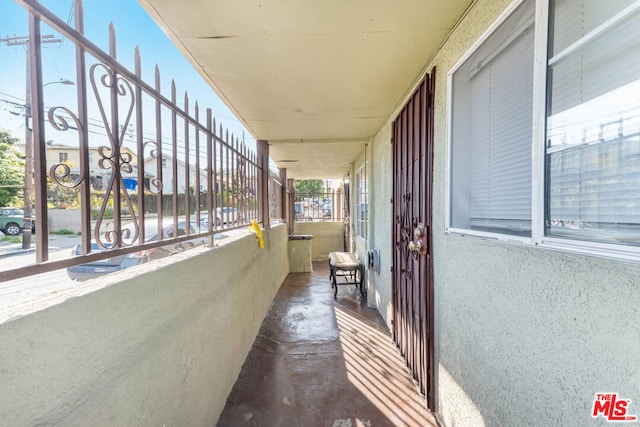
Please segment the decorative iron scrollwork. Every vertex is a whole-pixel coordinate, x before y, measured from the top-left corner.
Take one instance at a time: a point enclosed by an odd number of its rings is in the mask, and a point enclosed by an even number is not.
[[[99,160],[98,164],[100,168],[111,172],[94,229],[94,236],[97,244],[103,248],[129,246],[133,245],[138,238],[140,225],[131,199],[121,174],[133,172],[131,153],[121,152],[122,145],[135,106],[135,96],[131,84],[105,64],[97,63],[90,67],[90,81],[110,145],[98,147]],[[133,228],[123,228],[119,230],[105,230],[104,234],[101,231],[105,213],[110,199],[120,198],[119,205],[124,204],[131,216]],[[118,120],[119,112],[119,98],[127,98],[129,102],[121,126],[116,126],[113,120]],[[103,88],[108,89],[112,120],[106,114],[105,103],[98,85],[98,80]],[[100,68],[103,72],[98,79],[97,75]],[[113,213],[119,217],[121,212]]]
[[[54,184],[67,189],[71,189],[79,186],[82,182],[85,175],[82,163],[78,174],[72,174],[71,169],[68,164],[61,162],[52,165],[49,170],[49,176]],[[65,132],[72,128],[64,115],[57,113],[60,110],[67,114],[75,124],[75,129],[78,130],[78,137],[82,139],[82,125],[76,114],[66,107],[58,106],[49,109],[48,114],[49,122],[55,130]],[[74,180],[70,183],[66,182],[65,178],[70,178]],[[82,142],[80,139],[79,146],[82,147]]]
[[[158,160],[160,157],[160,148],[157,142],[152,140],[148,140],[143,143],[143,151],[142,155],[147,152],[147,147],[150,146],[149,153],[150,157],[157,160],[158,164],[156,177],[148,180],[149,184],[145,186],[146,190],[154,194],[159,194],[163,188],[163,184],[161,179],[159,178],[162,165]]]
[[[411,193],[406,193],[402,195],[402,200],[400,208],[400,214],[396,216],[395,220],[399,233],[399,238],[396,242],[396,249],[400,254],[400,273],[409,280],[412,276],[412,271],[413,261],[417,260],[422,250],[416,250],[414,239],[414,231],[419,225],[416,217],[410,217],[411,207]]]

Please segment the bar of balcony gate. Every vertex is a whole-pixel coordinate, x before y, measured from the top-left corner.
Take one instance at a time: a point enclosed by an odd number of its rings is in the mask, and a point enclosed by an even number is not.
[[[113,191],[114,229],[119,232],[122,230],[122,221],[121,188],[120,184],[122,180],[121,171],[121,151],[121,142],[119,126],[118,85],[118,74],[116,70],[112,69],[110,93],[111,121],[111,139],[112,151],[110,155],[113,161],[112,168],[112,179],[113,184],[111,187]],[[114,62],[117,59],[115,28],[112,22],[109,26],[109,54]],[[121,235],[115,237],[115,248],[122,248]]]
[[[190,229],[190,205],[190,163],[190,151],[189,128],[188,111],[189,113],[189,102],[187,93],[185,90],[184,99],[184,110],[187,115],[183,116],[184,125],[184,148],[185,152],[184,157],[184,167],[185,173],[184,180],[184,198],[185,220],[185,231]]]
[[[268,143],[263,140],[258,140],[257,143],[258,190],[259,188],[258,199],[260,205],[260,209],[258,215],[265,228],[269,228],[270,224],[269,217],[268,187],[269,171],[268,159],[269,153]]]
[[[172,189],[173,189],[172,200],[173,231],[174,233],[173,237],[176,237],[178,229],[178,165],[177,161],[178,157],[177,144],[177,121],[176,102],[177,104],[176,95],[176,87],[174,79],[172,79],[171,86],[171,125],[172,129],[171,133],[172,143]]]
[[[220,137],[219,152],[219,166],[220,164],[219,173],[219,187],[220,201],[219,208],[221,212],[224,205],[224,186],[225,182],[224,177],[224,147],[223,134],[222,124],[220,124],[219,139]],[[217,211],[216,209],[214,220],[216,228],[222,227],[222,215],[221,213],[220,224],[218,224],[217,217]]]
[[[156,148],[157,152],[156,165],[156,179],[157,177],[156,187],[157,191],[156,200],[157,220],[158,234],[162,234],[163,212],[163,199],[164,189],[162,137],[162,106],[160,98],[155,97],[156,101],[155,105],[156,125]],[[155,75],[155,88],[158,93],[160,93],[161,87],[159,66],[156,63],[154,77]]]
[[[256,178],[257,176],[255,158],[257,153],[253,152],[255,153],[251,153],[251,162],[250,166],[251,180],[251,201],[252,199],[251,208],[251,219],[257,219],[257,187]]]
[[[25,193],[31,190],[31,180],[35,178],[35,194],[36,216],[39,220],[39,229],[36,238],[36,262],[42,262],[48,260],[48,240],[46,194],[46,162],[43,106],[42,95],[41,33],[40,28],[40,19],[29,13],[29,25],[28,60],[30,72],[30,79],[27,83],[31,89],[31,99],[26,101],[31,103],[32,132],[27,132],[31,140],[25,140],[25,146],[31,144],[34,163],[31,167],[26,167],[25,178]],[[26,225],[31,224],[31,197],[25,197],[25,215],[29,220]],[[27,239],[26,244],[30,247],[30,230],[23,230]],[[29,166],[31,160],[27,157],[27,165]],[[35,177],[31,177],[34,170]]]
[[[141,226],[139,230],[139,242],[146,242],[144,225],[145,221],[144,178],[144,144],[143,123],[142,100],[142,87],[136,82],[135,96],[137,101],[136,104],[136,143],[138,156],[137,187],[138,191],[137,196],[138,212]],[[139,48],[137,45],[134,52],[135,72],[136,76],[141,79],[141,60]]]
[[[212,232],[212,212],[214,211],[213,196],[213,191],[212,186],[215,187],[215,175],[213,167],[213,163],[215,162],[215,150],[213,146],[213,129],[215,129],[215,122],[212,123],[212,111],[209,107],[207,110],[206,124],[207,128],[207,150],[206,148],[207,156],[207,214],[208,224],[207,231]],[[213,234],[209,234],[209,246],[213,246]]]
[[[293,236],[294,232],[295,212],[295,199],[294,190],[293,179],[287,179],[286,184],[288,196],[288,211],[287,215],[288,221],[288,234]]]
[[[195,127],[195,186],[195,209],[196,223],[199,224],[200,222],[201,211],[200,188],[200,132],[200,127]],[[195,121],[200,125],[199,114],[199,106],[197,100],[195,103]]]
[[[213,180],[212,203],[212,207],[209,216],[209,230],[215,229],[217,228],[216,219],[218,203],[217,202],[217,196],[219,187],[218,180],[218,172],[217,160],[218,158],[216,144],[217,144],[216,129],[216,123],[214,117],[212,127],[212,147],[213,157],[212,162],[213,166],[212,173],[210,180]]]
[[[281,185],[280,192],[280,201],[281,199],[280,214],[281,220],[284,222],[288,222],[287,207],[287,171],[285,167],[280,170],[280,181]]]
[[[80,189],[81,195],[81,240],[82,254],[88,254],[91,250],[91,212],[90,189],[90,168],[88,148],[88,123],[87,100],[86,60],[85,51],[81,44],[76,44],[76,89],[78,109],[77,114],[81,126],[78,130],[79,135],[80,153],[80,169],[84,172]],[[84,14],[82,1],[74,1],[75,30],[84,35]]]
[[[236,175],[237,171],[236,164],[238,158],[236,150],[237,149],[236,142],[234,135],[232,133],[231,140],[231,146],[232,150],[231,157],[232,157],[231,164],[231,204],[232,210],[229,211],[230,221],[232,224],[234,221],[233,212],[236,212],[236,221],[237,219],[237,196],[235,196]]]
[[[248,223],[248,214],[247,210],[248,204],[247,185],[247,148],[243,140],[241,148],[242,156],[241,181],[240,186],[242,205],[242,217],[243,223]]]
[[[226,189],[226,202],[222,204],[227,208],[221,215],[220,214],[223,225],[225,224],[229,227],[229,187],[229,164],[231,155],[229,145],[229,129],[225,133],[225,139],[224,137],[225,145],[225,149],[227,162],[225,164],[224,173],[225,177]]]

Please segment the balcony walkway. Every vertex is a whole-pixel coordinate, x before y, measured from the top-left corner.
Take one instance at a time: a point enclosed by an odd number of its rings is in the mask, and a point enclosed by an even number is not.
[[[382,320],[375,310],[364,306],[353,286],[340,286],[336,302],[330,285],[328,266],[324,263],[314,263],[314,273],[293,273],[288,276],[277,295],[266,317],[218,422],[218,427],[237,426],[325,426],[330,427],[435,426],[436,422],[425,406]]]

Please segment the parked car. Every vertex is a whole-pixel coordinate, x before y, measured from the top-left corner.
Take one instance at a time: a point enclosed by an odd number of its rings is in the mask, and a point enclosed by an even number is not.
[[[20,208],[5,207],[0,209],[0,228],[6,235],[15,236],[19,235],[24,227],[24,210]]]
[[[223,224],[235,224],[238,220],[238,216],[237,209],[229,207],[222,207],[216,209],[216,225],[220,226]],[[208,228],[208,213],[203,213],[200,218],[201,225],[206,228]]]
[[[332,204],[330,200],[328,201],[324,201],[324,202],[321,206],[322,211],[324,219],[325,218],[330,218],[332,215]]]
[[[306,206],[306,202],[295,202],[294,207],[295,220],[306,220],[311,221],[313,220],[313,216],[311,210]]]
[[[195,239],[167,245],[124,255],[120,255],[67,268],[67,274],[72,280],[82,281],[101,276],[118,271],[156,259],[164,258],[206,242],[204,239],[196,238]],[[158,234],[157,221],[148,219],[145,223],[145,242],[153,242],[158,240]],[[174,237],[174,227],[173,220],[165,220],[162,234],[164,240]],[[180,220],[178,224],[178,237],[187,234],[186,220]],[[105,251],[96,242],[91,242],[91,253]],[[196,221],[191,221],[189,233],[196,233],[200,229]],[[135,235],[135,224],[129,223],[122,228],[128,230],[131,236]],[[72,255],[79,256],[82,252],[82,245],[76,245],[72,251]]]

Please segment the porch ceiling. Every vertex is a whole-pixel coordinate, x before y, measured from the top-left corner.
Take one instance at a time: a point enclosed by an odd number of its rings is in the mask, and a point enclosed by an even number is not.
[[[378,131],[424,69],[426,63],[473,0],[327,0],[323,1],[269,0],[228,1],[222,0],[138,0],[255,137],[269,142],[271,157],[282,167],[287,167],[288,178],[341,178],[360,153],[368,139]]]

